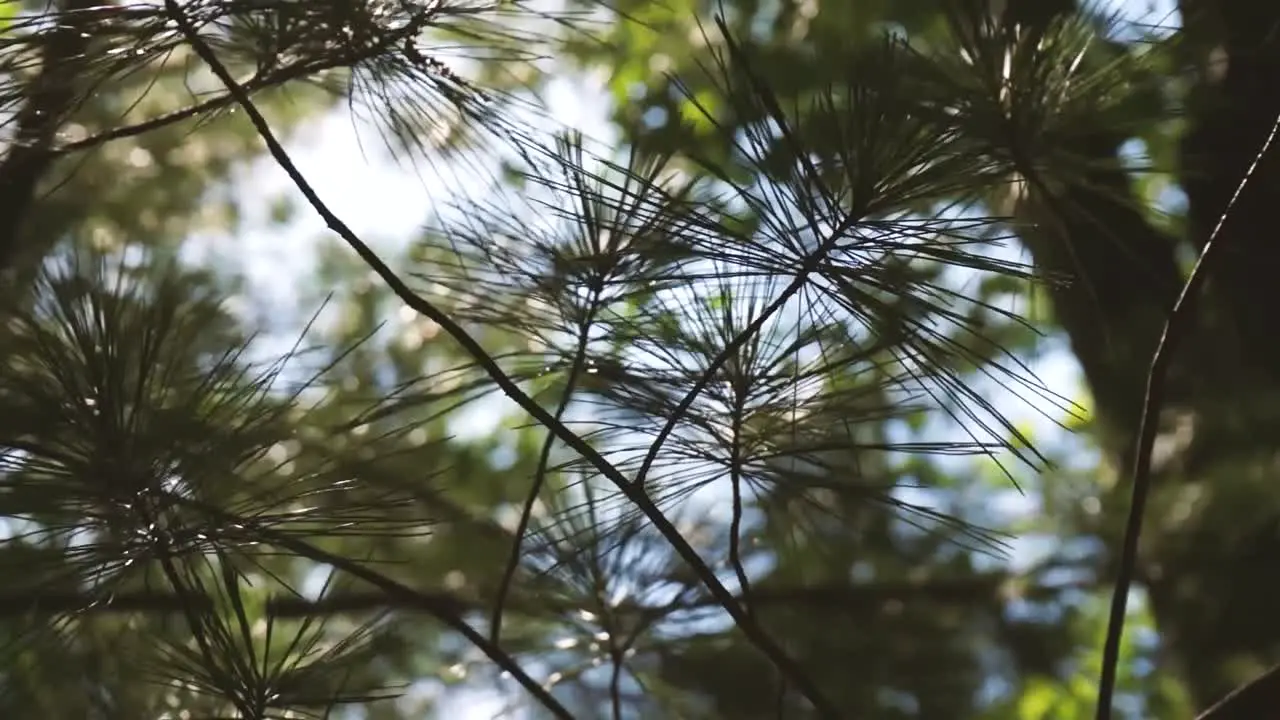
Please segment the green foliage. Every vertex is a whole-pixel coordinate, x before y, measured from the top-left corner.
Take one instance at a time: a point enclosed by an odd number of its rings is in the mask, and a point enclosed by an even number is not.
[[[1116,469],[1127,463],[1146,361],[1199,226],[1158,205],[1163,192],[1185,185],[1193,214],[1206,205],[1179,145],[1209,121],[1171,113],[1183,95],[1208,102],[1194,63],[1210,24],[1160,37],[1072,3],[902,2],[568,3],[554,10],[522,2],[184,2],[138,5],[0,2],[0,194],[6,204],[0,252],[0,715],[16,717],[419,717],[457,712],[435,702],[479,686],[517,710],[560,717],[820,717],[1044,719],[1090,717],[1125,488]],[[1223,360],[1200,350],[1179,366],[1142,574],[1143,594],[1121,646],[1118,715],[1183,718],[1272,660],[1280,629],[1261,619],[1275,595],[1262,592],[1280,511],[1270,494],[1275,395],[1261,370],[1232,380]],[[275,140],[340,101],[373,119],[395,160],[481,179],[424,209],[424,230],[385,265],[328,208]],[[211,230],[240,234],[250,213],[278,230],[315,211],[336,235],[315,242],[317,272],[295,292],[310,321],[264,310],[256,327],[229,300],[254,302],[241,278],[188,257],[191,239]],[[620,148],[538,124],[537,86],[548,78],[547,54],[565,69],[607,69]],[[229,188],[255,160],[275,162],[307,201],[278,196],[247,214]],[[1251,327],[1215,299],[1197,328],[1243,358]],[[1045,386],[1024,364],[1069,346],[1088,389]],[[1079,431],[1059,448],[1031,412]],[[1137,139],[1146,158],[1120,156]]]

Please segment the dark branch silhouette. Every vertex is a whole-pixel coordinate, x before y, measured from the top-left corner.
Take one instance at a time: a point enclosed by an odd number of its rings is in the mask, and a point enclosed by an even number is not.
[[[5,210],[0,215],[0,272],[11,269],[20,255],[21,234],[56,155],[53,151],[58,132],[79,102],[79,93],[95,17],[89,12],[97,4],[92,0],[65,0],[57,6],[58,23],[41,33],[39,70],[30,81],[24,94],[25,100],[13,119],[13,135],[6,153],[0,161],[0,192]]]

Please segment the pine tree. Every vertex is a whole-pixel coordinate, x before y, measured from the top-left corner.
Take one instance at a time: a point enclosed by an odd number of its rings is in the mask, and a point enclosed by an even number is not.
[[[3,369],[0,373],[0,713],[7,717],[197,718],[422,717],[410,699],[431,679],[476,679],[519,711],[555,717],[1045,717],[1049,706],[1087,714],[1095,696],[1092,666],[1058,682],[1081,641],[1043,623],[1010,620],[1014,605],[1066,599],[1062,557],[1023,573],[989,569],[1011,540],[938,458],[970,457],[1006,483],[1049,464],[1024,430],[991,402],[992,383],[1042,412],[1085,413],[1032,375],[1016,353],[1036,329],[996,301],[1002,293],[1048,298],[1093,388],[1099,444],[1126,463],[1151,454],[1152,437],[1137,437],[1167,403],[1136,394],[1186,278],[1130,194],[1117,151],[1155,73],[1199,36],[1137,55],[1114,40],[1115,21],[1072,7],[943,2],[934,33],[862,40],[813,82],[780,77],[779,50],[741,30],[731,12],[697,28],[698,63],[666,79],[674,136],[633,127],[622,151],[537,122],[538,97],[510,80],[538,74],[541,55],[596,33],[595,14],[516,1],[180,0],[141,4],[0,3],[0,96],[6,131],[0,164]],[[147,215],[120,211],[110,177],[82,170],[130,141],[174,174],[183,142],[218,132],[237,155],[261,147],[331,232],[322,263],[348,326],[308,325],[291,351],[265,361],[215,275],[182,259],[179,246],[209,178],[141,182]],[[376,119],[392,155],[490,176],[491,186],[431,210],[429,226],[406,258],[386,260],[334,213],[292,159],[283,138],[302,118],[286,94],[302,86],[315,105],[347,100]],[[1226,681],[1187,678],[1193,696],[1135,668],[1160,654],[1111,623],[1101,703],[1138,702],[1139,714],[1187,713]],[[478,445],[451,439],[449,420],[463,410],[514,418]],[[115,227],[105,235],[65,208],[97,192]],[[1236,309],[1240,348],[1259,348],[1256,298]],[[1171,409],[1196,398],[1191,361],[1173,366]],[[982,699],[994,676],[1016,680],[1023,691],[995,704]],[[1066,625],[1102,636],[1106,618],[1079,612]],[[225,176],[230,155],[190,175]],[[402,320],[398,339],[377,327],[393,312]],[[1237,162],[1219,170],[1253,182],[1253,170]],[[1031,251],[1031,264],[1010,258],[1015,239]],[[1185,141],[1206,148],[1207,119]],[[1122,590],[1138,566],[1120,555]],[[1162,263],[1135,268],[1126,252]],[[915,482],[934,503],[902,491]]]

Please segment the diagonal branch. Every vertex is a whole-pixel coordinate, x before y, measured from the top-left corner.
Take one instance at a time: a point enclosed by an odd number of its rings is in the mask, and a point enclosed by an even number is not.
[[[426,612],[466,638],[497,666],[508,673],[555,716],[564,720],[573,720],[573,715],[545,688],[525,672],[516,659],[488,640],[460,616],[457,604],[433,595],[424,594],[408,586],[349,559],[329,552],[304,541],[260,526],[246,519],[232,515],[212,506],[187,499],[180,499],[180,503],[194,507],[225,525],[251,528],[257,539],[301,556],[325,564],[370,584],[382,591],[389,598]]]
[[[1140,421],[1132,480],[1133,486],[1115,587],[1111,603],[1102,659],[1102,667],[1096,713],[1097,720],[1110,720],[1129,591],[1136,571],[1138,544],[1151,483],[1151,468],[1157,429],[1157,417],[1165,402],[1167,373],[1177,343],[1193,323],[1196,297],[1207,276],[1206,265],[1218,243],[1216,242],[1235,204],[1280,131],[1280,115],[1277,115],[1271,129],[1239,183],[1209,236],[1169,315],[1151,363]]]
[[[807,224],[823,241],[815,250],[804,258],[793,279],[764,310],[722,349],[672,411],[642,460],[635,481],[641,488],[661,449],[696,401],[721,370],[764,326],[781,309],[809,285],[810,277],[818,271],[831,252],[861,217],[857,211],[849,211],[825,236],[819,224],[811,217],[806,217]],[[814,179],[825,202],[834,207],[834,196],[822,181],[822,175],[797,139],[776,97],[768,86],[757,77],[741,48],[736,44],[723,17],[717,17],[716,24],[732,58],[740,63],[754,91],[759,95],[769,116],[776,124],[784,141],[801,161],[808,176]]]
[[[178,28],[196,52],[226,87],[249,118],[273,157],[329,228],[341,237],[407,306],[436,323],[453,337],[505,394],[587,460],[637,506],[699,578],[751,642],[804,694],[822,717],[837,718],[840,714],[795,661],[791,659],[743,609],[731,592],[726,588],[674,525],[641,488],[626,477],[587,442],[556,419],[521,389],[497,364],[483,347],[460,325],[446,313],[416,294],[322,201],[275,136],[262,114],[210,48],[199,36],[175,0],[165,0],[165,6]]]
[[[34,250],[21,247],[21,237],[44,180],[54,163],[66,155],[88,150],[118,139],[138,136],[233,105],[236,99],[228,92],[131,124],[117,126],[75,141],[59,142],[57,136],[88,90],[83,76],[96,62],[90,44],[96,35],[131,12],[128,8],[86,0],[64,0],[44,17],[53,20],[54,28],[24,41],[39,47],[39,71],[22,89],[23,103],[10,120],[14,132],[0,161],[0,193],[5,199],[5,212],[0,214],[0,270],[9,269]],[[269,66],[261,69],[241,85],[249,92],[264,90],[333,69],[351,67],[383,55],[417,34],[427,19],[425,11],[403,26],[387,32],[368,45],[354,46],[327,57],[304,59],[282,66]]]
[[[492,642],[499,643],[504,608],[520,562],[524,537],[531,522],[534,510],[546,480],[551,454],[556,434],[548,429],[541,451],[534,478],[514,533],[509,558],[501,578],[491,618],[490,635]],[[563,422],[562,418],[570,403],[584,370],[591,331],[594,325],[600,291],[594,287],[590,303],[590,309],[580,325],[578,345],[562,397],[553,417],[558,422]]]
[[[1272,667],[1250,682],[1238,688],[1196,717],[1196,720],[1254,720],[1271,716],[1280,705],[1280,664]]]
[[[47,150],[48,156],[57,157],[91,149],[115,140],[137,136],[234,105],[236,101],[231,93],[221,93],[213,97],[128,125],[117,126],[78,140],[60,144]],[[310,61],[302,61],[276,68],[268,72],[258,72],[240,83],[247,93],[255,93],[326,71],[355,65],[375,57],[403,40],[405,30],[388,34],[388,39],[362,50],[337,57]]]

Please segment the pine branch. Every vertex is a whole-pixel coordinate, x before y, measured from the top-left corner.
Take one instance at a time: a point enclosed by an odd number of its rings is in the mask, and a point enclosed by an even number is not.
[[[343,54],[315,59],[304,59],[284,65],[264,68],[242,82],[242,87],[250,94],[278,87],[290,82],[305,79],[330,70],[352,67],[377,57],[403,43],[406,39],[421,30],[411,22],[404,28],[389,32],[376,43]],[[91,149],[112,141],[137,136],[223,109],[236,104],[235,97],[228,91],[206,100],[129,125],[120,125],[75,141],[68,142],[49,148],[47,154],[53,158]]]
[[[233,95],[264,141],[270,153],[330,229],[339,235],[406,305],[439,325],[471,355],[505,394],[589,461],[618,487],[628,499],[635,503],[717,599],[747,637],[812,704],[822,717],[837,718],[840,714],[802,669],[745,613],[737,600],[637,483],[632,483],[588,443],[535,402],[499,367],[480,344],[450,316],[413,292],[319,197],[276,138],[259,110],[206,43],[200,37],[175,0],[165,0],[165,7],[191,46]],[[482,647],[489,647],[489,643],[481,636]]]
[[[542,685],[529,676],[516,659],[491,642],[481,633],[472,628],[457,612],[456,603],[423,593],[341,556],[331,553],[302,540],[259,526],[254,522],[225,513],[216,508],[188,500],[177,500],[183,504],[193,506],[223,524],[234,527],[250,527],[261,540],[309,559],[325,564],[370,584],[402,603],[418,607],[461,635],[478,649],[498,667],[508,673],[536,699],[554,715],[565,720],[573,720],[572,714]]]
[[[636,476],[636,484],[643,489],[645,481],[663,446],[698,398],[727,363],[789,302],[808,286],[810,277],[816,273],[848,231],[863,219],[864,208],[852,208],[837,225],[826,232],[811,218],[805,219],[817,236],[825,239],[805,257],[788,286],[745,328],[726,344],[672,411],[643,458]],[[808,175],[818,183],[818,189],[824,201],[835,206],[835,195],[819,180],[822,176],[813,161],[798,140],[772,89],[756,75],[741,47],[734,41],[724,17],[716,17],[716,24],[728,49],[730,58],[741,66],[752,91],[757,93],[772,120],[776,123],[788,148],[804,165]]]
[[[63,0],[56,11],[58,23],[41,38],[40,69],[25,89],[25,101],[14,117],[14,132],[7,153],[0,162],[0,197],[4,198],[5,212],[0,213],[0,272],[11,270],[21,253],[18,246],[23,228],[38,198],[41,183],[56,158],[52,151],[58,131],[77,104],[78,87],[93,30],[91,10],[96,6],[95,0]]]
[[[532,519],[535,507],[543,489],[548,472],[550,458],[556,434],[548,430],[541,449],[534,477],[513,536],[509,557],[500,582],[497,598],[491,617],[490,634],[492,642],[499,643],[504,607],[520,563],[523,541]],[[579,329],[579,338],[564,391],[553,417],[557,422],[563,422],[563,416],[572,399],[580,379],[584,373],[590,336],[599,302],[599,288],[593,288],[593,297],[589,300],[590,308]]]

